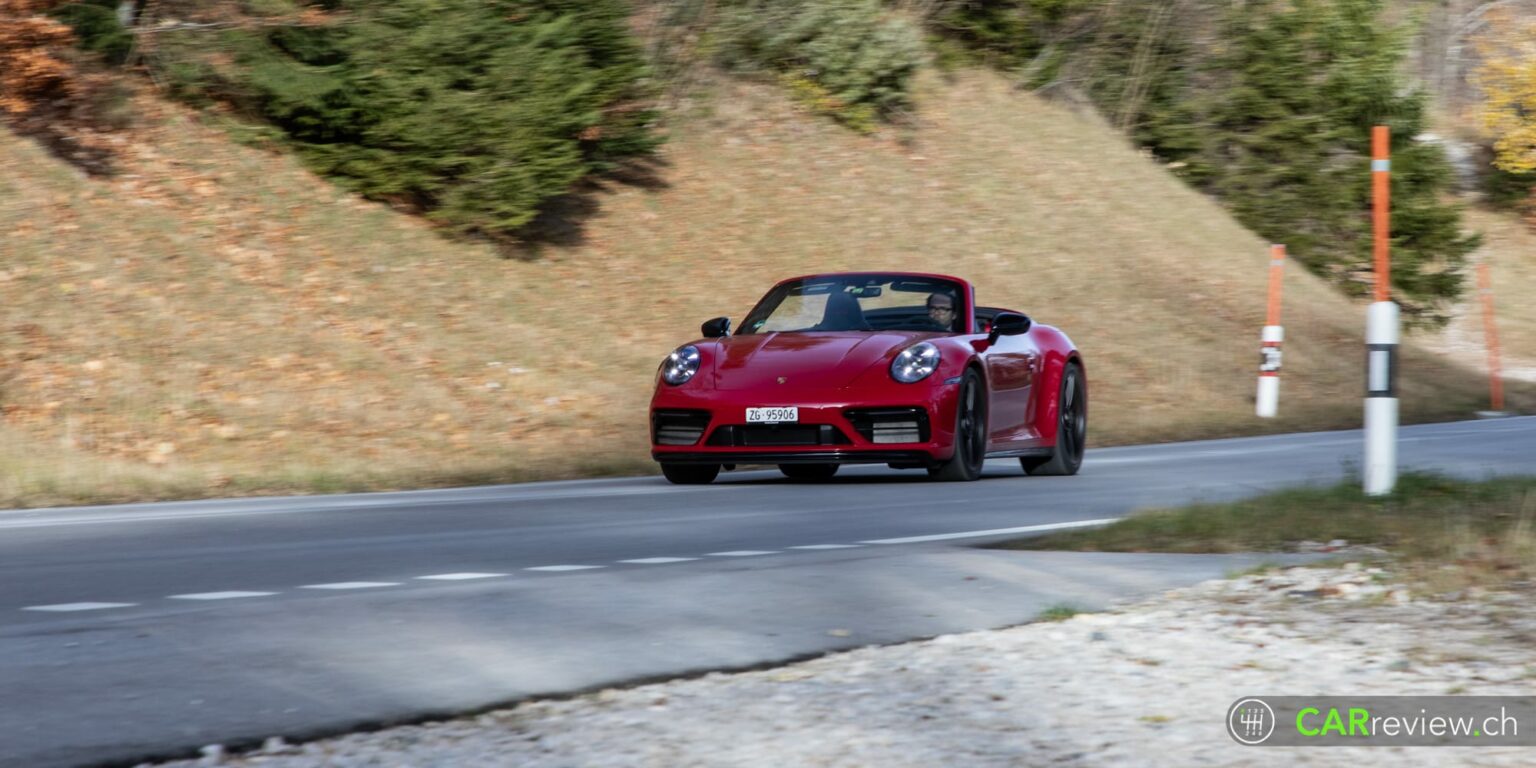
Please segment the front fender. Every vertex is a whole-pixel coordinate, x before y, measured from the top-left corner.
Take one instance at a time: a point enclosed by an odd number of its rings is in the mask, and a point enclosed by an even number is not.
[[[1065,370],[1069,362],[1076,362],[1084,379],[1085,391],[1088,384],[1086,369],[1081,356],[1064,334],[1054,328],[1044,327],[1035,339],[1042,351],[1041,368],[1037,381],[1038,406],[1035,410],[1035,430],[1043,442],[1051,445],[1055,445],[1060,419],[1060,397],[1061,385]]]

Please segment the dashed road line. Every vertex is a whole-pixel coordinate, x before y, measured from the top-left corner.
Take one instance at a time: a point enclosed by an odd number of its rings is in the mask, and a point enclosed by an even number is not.
[[[246,591],[223,591],[217,592],[182,594],[169,596],[169,599],[206,601],[211,601],[271,596],[277,594],[276,592]]]
[[[301,589],[336,590],[348,590],[378,588],[400,586],[399,582],[376,582],[356,581],[309,585],[300,586]]]
[[[1116,522],[1115,518],[1100,519],[895,538],[868,540],[853,544],[834,543],[790,546],[785,549],[801,551],[824,551],[860,548],[866,545],[884,545],[932,542],[1101,526]],[[168,599],[200,601],[215,601],[274,596],[280,592],[231,590],[225,591],[171,595]],[[21,610],[48,612],[72,612],[134,607],[139,603],[79,602],[25,607]],[[297,589],[342,591],[384,588],[402,586],[401,582],[348,581],[301,586]],[[479,572],[451,572],[419,576],[414,580],[435,581],[463,581],[507,577],[509,573]],[[652,565],[699,561],[702,557],[659,556],[619,560],[623,564]],[[522,568],[525,572],[565,572],[603,569],[604,565],[574,564],[560,564]],[[777,554],[780,550],[731,550],[709,553],[703,557],[751,557]]]
[[[137,605],[136,603],[83,602],[24,607],[23,610],[49,612],[71,612],[133,607]]]

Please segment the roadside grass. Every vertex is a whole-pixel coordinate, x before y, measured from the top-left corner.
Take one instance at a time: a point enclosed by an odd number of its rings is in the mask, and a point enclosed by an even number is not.
[[[1050,606],[1042,610],[1036,617],[1036,621],[1045,622],[1063,621],[1071,618],[1082,612],[1080,609],[1072,605],[1063,603]]]
[[[1085,352],[1092,393],[1091,446],[1359,426],[1363,309],[1300,269],[1288,269],[1284,320],[1287,332],[1281,418],[1261,421],[1252,415],[1259,329],[1264,320],[1267,245],[1093,117],[1019,92],[993,73],[959,72],[952,80],[924,79],[914,126],[864,137],[803,112],[772,86],[724,80],[701,108],[673,120],[658,187],[611,186],[576,241],[507,259],[485,244],[446,239],[426,223],[343,193],[285,157],[238,145],[194,113],[143,95],[141,125],[119,140],[119,176],[88,180],[8,131],[0,138],[0,507],[254,494],[407,488],[650,471],[645,411],[657,362],[713,315],[741,317],[768,285],[784,276],[842,269],[911,269],[961,274],[976,283],[981,303],[1015,308],[1064,329]],[[1487,380],[1409,340],[1399,381],[1405,422],[1464,417],[1485,406]],[[1536,387],[1510,387],[1511,410],[1536,410]]]
[[[1299,543],[1344,540],[1351,546],[1367,545],[1386,549],[1397,570],[1442,589],[1456,585],[1524,582],[1536,575],[1536,477],[1501,478],[1477,482],[1454,480],[1427,474],[1404,474],[1392,495],[1368,498],[1354,481],[1330,487],[1286,490],[1239,502],[1144,511],[1100,529],[1063,532],[996,545],[1008,549],[1130,552],[1234,553],[1295,551]]]

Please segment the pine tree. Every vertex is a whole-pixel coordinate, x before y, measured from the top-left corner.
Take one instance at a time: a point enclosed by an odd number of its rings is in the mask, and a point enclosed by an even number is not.
[[[182,55],[166,65],[184,96],[232,101],[269,121],[314,169],[367,196],[413,207],[456,231],[509,239],[532,220],[546,203],[570,192],[576,182],[656,147],[652,111],[647,108],[646,65],[625,24],[628,12],[621,0],[348,0],[338,10],[350,16],[347,24],[229,31],[219,41],[236,66],[218,67],[215,56]]]
[[[1451,182],[1451,169],[1439,148],[1414,140],[1425,126],[1423,94],[1400,92],[1397,72],[1403,49],[1399,33],[1380,24],[1381,0],[1260,0],[1235,7],[1225,24],[1226,51],[1205,61],[1202,70],[1187,76],[1177,120],[1167,117],[1168,104],[1159,104],[1143,135],[1161,156],[1187,163],[1189,179],[1219,196],[1246,225],[1273,242],[1285,242],[1293,255],[1315,271],[1333,277],[1355,292],[1364,293],[1371,263],[1369,138],[1372,125],[1387,124],[1392,132],[1392,283],[1407,313],[1424,322],[1438,321],[1438,305],[1459,295],[1463,283],[1459,269],[1479,238],[1462,233],[1458,210],[1438,199]],[[1190,142],[1191,124],[1203,135]]]

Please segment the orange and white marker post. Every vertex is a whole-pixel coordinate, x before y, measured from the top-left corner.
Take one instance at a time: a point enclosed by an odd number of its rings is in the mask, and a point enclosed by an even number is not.
[[[1496,326],[1490,272],[1488,265],[1484,263],[1478,266],[1479,292],[1482,298],[1485,339],[1489,360],[1490,390],[1491,409],[1496,414],[1502,412],[1504,404],[1500,355],[1500,349]]]
[[[1256,415],[1262,418],[1273,418],[1277,415],[1281,364],[1281,345],[1284,334],[1280,321],[1282,278],[1285,255],[1285,245],[1273,244],[1270,248],[1269,282],[1266,319],[1261,335],[1261,357],[1256,399]]]
[[[1374,286],[1375,302],[1369,306],[1367,321],[1367,385],[1364,420],[1365,433],[1364,492],[1372,496],[1386,495],[1394,489],[1397,476],[1397,436],[1399,417],[1399,404],[1396,388],[1400,318],[1398,306],[1390,300],[1389,225],[1390,137],[1386,125],[1373,128],[1372,145],[1374,262]]]

